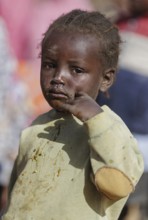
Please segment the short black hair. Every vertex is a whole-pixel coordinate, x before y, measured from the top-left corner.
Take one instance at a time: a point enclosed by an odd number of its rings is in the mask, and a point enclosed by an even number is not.
[[[101,40],[101,43],[98,52],[100,56],[99,57],[102,61],[104,68],[115,68],[115,70],[117,66],[120,49],[120,45],[121,41],[120,36],[118,30],[118,28],[109,21],[104,15],[97,11],[86,11],[78,9],[75,9],[68,13],[62,15],[53,22],[48,28],[44,35],[43,39],[41,43],[41,55],[42,55],[46,41],[50,35],[53,31],[63,31],[67,33],[67,32],[74,33],[78,32],[84,34],[89,34],[94,36],[98,39],[99,43]]]

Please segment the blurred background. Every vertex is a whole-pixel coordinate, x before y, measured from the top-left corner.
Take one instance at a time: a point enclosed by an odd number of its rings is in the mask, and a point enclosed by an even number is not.
[[[121,52],[117,76],[115,83],[106,96],[102,94],[97,98],[97,102],[102,105],[105,104],[112,108],[125,122],[136,138],[144,157],[145,167],[145,171],[135,191],[130,197],[120,216],[120,220],[148,220],[148,126],[148,33],[148,0],[59,0],[0,0],[0,89],[0,183],[0,211],[5,207],[7,199],[7,193],[10,176],[14,161],[18,151],[20,132],[38,115],[50,109],[43,97],[40,88],[40,43],[44,33],[52,21],[62,14],[76,8],[88,10],[98,10],[111,20],[114,25],[118,26],[122,39]]]

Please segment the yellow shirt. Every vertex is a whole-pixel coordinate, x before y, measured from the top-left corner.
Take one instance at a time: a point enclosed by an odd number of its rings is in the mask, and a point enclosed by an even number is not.
[[[121,119],[107,107],[103,106],[103,112],[83,123],[74,116],[66,114],[57,113],[54,109],[36,119],[31,126],[24,130],[21,137],[19,153],[13,171],[10,186],[10,195],[8,207],[6,213],[1,220],[116,220],[118,217],[129,195],[133,190],[143,171],[143,159],[137,147],[137,143],[128,129]]]

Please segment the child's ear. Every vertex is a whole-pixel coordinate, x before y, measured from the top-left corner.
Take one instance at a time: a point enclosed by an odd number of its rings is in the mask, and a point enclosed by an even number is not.
[[[108,91],[108,90],[113,84],[115,79],[116,69],[112,69],[114,68],[106,70],[103,74],[103,79],[100,87],[100,91],[104,93],[104,92]]]

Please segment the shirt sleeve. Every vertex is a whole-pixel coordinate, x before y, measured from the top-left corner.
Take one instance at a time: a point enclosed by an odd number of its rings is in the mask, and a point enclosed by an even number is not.
[[[25,129],[21,132],[21,134],[19,144],[18,154],[13,166],[13,167],[10,178],[8,190],[8,199],[10,199],[12,190],[13,190],[13,188],[18,177],[22,171],[22,170],[25,165],[27,148],[25,144],[22,143],[26,140],[29,132],[29,129],[27,128]]]
[[[117,200],[123,198],[127,196],[134,191],[135,186],[139,180],[143,172],[144,166],[143,159],[141,154],[138,148],[137,143],[135,139],[127,127],[124,123],[119,116],[118,116],[106,106],[102,106],[103,112],[99,114],[85,122],[86,126],[88,130],[89,137],[90,153],[90,157],[93,173],[93,180],[98,190],[107,197],[112,200]]]

